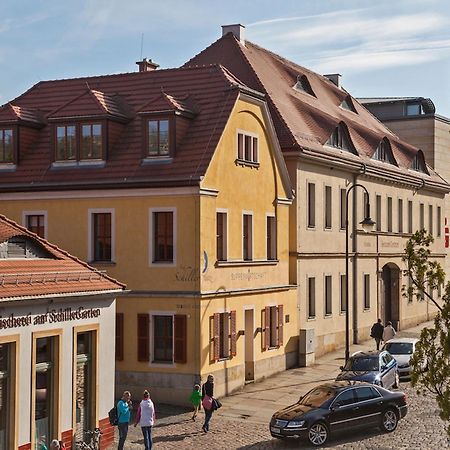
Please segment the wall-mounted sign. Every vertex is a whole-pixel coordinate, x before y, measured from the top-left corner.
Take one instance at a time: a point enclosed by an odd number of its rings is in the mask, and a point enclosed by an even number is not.
[[[75,310],[70,307],[51,310],[42,314],[33,315],[29,313],[23,316],[16,316],[13,312],[7,317],[2,317],[0,314],[0,330],[5,329],[23,327],[34,325],[38,325],[81,320],[95,318],[99,317],[101,312],[100,308],[90,308],[86,309],[81,306]]]

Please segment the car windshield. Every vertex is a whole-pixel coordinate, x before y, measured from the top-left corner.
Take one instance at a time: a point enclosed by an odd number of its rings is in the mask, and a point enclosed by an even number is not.
[[[387,343],[385,347],[385,351],[386,350],[392,354],[397,355],[405,355],[412,354],[413,352],[413,345],[414,344],[410,343],[392,342],[394,343]]]
[[[356,358],[350,358],[347,362],[344,368],[345,371],[378,371],[378,357],[358,357]]]
[[[335,391],[332,389],[324,387],[317,387],[308,392],[308,393],[299,400],[299,404],[311,407],[321,407],[325,402],[334,397]]]

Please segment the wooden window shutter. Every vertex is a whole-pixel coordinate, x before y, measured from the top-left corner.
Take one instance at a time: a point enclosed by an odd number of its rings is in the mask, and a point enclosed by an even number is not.
[[[214,313],[213,318],[213,359],[215,362],[219,361],[220,357],[220,314],[218,313]]]
[[[264,328],[264,350],[268,350],[270,347],[270,308],[271,307],[267,306],[265,307],[264,322],[263,324]]]
[[[187,315],[175,315],[174,318],[174,363],[187,363]]]
[[[138,361],[143,362],[149,362],[149,314],[138,314],[137,317],[138,326],[137,327],[137,353]]]
[[[232,357],[236,356],[237,350],[237,346],[236,325],[236,311],[231,311],[230,314],[230,356]]]
[[[278,311],[277,318],[277,346],[282,346],[283,344],[283,326],[284,316],[283,309],[283,305],[279,305],[278,308],[277,313]]]
[[[124,356],[124,314],[122,313],[116,313],[116,342],[115,359],[118,361],[122,361]]]

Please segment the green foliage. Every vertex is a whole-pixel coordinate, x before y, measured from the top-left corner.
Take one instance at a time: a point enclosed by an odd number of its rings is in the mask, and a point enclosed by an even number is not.
[[[430,392],[435,395],[441,418],[448,423],[450,422],[450,282],[445,287],[445,292],[442,298],[442,306],[435,302],[427,292],[429,288],[435,289],[442,288],[445,281],[445,274],[439,263],[435,261],[430,261],[431,252],[429,247],[433,240],[432,236],[426,234],[425,230],[419,230],[408,241],[403,259],[406,265],[404,274],[410,277],[412,282],[409,288],[404,289],[405,295],[427,296],[437,307],[439,311],[434,321],[434,328],[424,328],[421,333],[420,339],[416,346],[416,350],[411,359],[412,372],[411,377],[412,386],[416,387],[418,394],[424,394]],[[450,436],[450,424],[446,431]]]

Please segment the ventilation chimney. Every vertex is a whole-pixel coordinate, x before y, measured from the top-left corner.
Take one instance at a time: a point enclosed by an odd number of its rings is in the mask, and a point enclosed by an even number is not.
[[[238,39],[241,44],[245,45],[245,26],[244,26],[240,24],[233,24],[229,25],[222,25],[222,36],[224,36],[229,33],[231,33]]]
[[[327,74],[323,76],[327,78],[339,88],[341,88],[341,81],[342,75],[337,73],[338,74]]]
[[[139,72],[146,72],[155,70],[160,66],[156,63],[154,61],[153,63],[151,59],[143,58],[142,61],[140,61],[136,62],[139,68]]]

